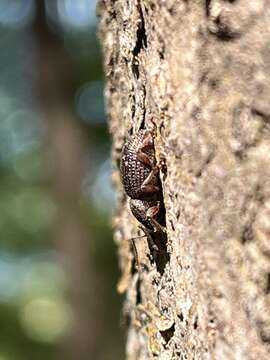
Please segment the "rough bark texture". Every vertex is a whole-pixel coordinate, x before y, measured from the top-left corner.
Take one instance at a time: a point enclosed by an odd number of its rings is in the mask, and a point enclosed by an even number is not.
[[[211,0],[104,0],[99,2],[98,12],[101,17],[100,34],[104,52],[107,106],[113,143],[112,156],[116,168],[113,176],[118,194],[118,210],[114,220],[115,238],[118,245],[122,276],[117,289],[127,293],[124,310],[129,320],[127,344],[127,359],[242,359],[269,359],[270,353],[270,110],[270,2],[265,0],[239,1]],[[131,215],[120,181],[118,166],[123,144],[130,131],[137,132],[139,128],[153,129],[153,121],[158,128],[155,143],[157,159],[166,161],[167,171],[161,172],[167,226],[166,263],[160,269],[158,260],[153,262],[146,239],[135,240],[141,267],[139,273],[134,267],[134,255],[128,239],[139,235],[138,224]]]

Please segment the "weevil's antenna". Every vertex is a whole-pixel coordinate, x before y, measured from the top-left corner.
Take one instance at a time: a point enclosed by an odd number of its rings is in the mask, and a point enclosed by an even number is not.
[[[141,273],[141,267],[139,261],[138,252],[135,244],[135,240],[146,237],[148,236],[145,234],[143,235],[131,238],[130,240],[133,248],[134,253],[135,265],[135,266],[139,273],[140,271]]]

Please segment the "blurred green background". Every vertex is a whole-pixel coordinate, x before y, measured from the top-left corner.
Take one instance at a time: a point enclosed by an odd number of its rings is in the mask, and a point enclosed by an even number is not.
[[[121,301],[115,290],[118,274],[116,254],[110,227],[110,218],[114,204],[114,195],[110,180],[110,143],[104,111],[102,64],[101,53],[96,34],[95,0],[0,0],[0,75],[0,275],[0,360],[85,359],[124,359],[124,334],[120,327]]]

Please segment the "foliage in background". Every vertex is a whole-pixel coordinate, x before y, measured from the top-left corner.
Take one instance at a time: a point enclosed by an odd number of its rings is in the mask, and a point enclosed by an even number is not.
[[[59,348],[72,327],[73,310],[68,300],[66,289],[69,280],[61,267],[61,255],[54,245],[54,229],[57,209],[50,185],[51,180],[46,163],[46,132],[37,103],[34,84],[39,75],[36,66],[36,45],[31,26],[35,10],[33,1],[6,0],[0,3],[0,44],[1,48],[0,65],[0,244],[0,360],[36,360],[61,358]],[[91,233],[91,238],[96,240],[94,246],[96,265],[99,271],[104,307],[102,317],[103,338],[100,347],[102,351],[102,359],[120,359],[122,353],[119,325],[119,299],[115,293],[115,285],[117,278],[115,251],[111,236],[109,217],[114,200],[110,182],[109,140],[104,112],[102,70],[100,52],[96,37],[96,24],[93,1],[47,1],[47,17],[49,26],[57,33],[73,61],[73,69],[76,89],[73,106],[88,141],[86,156],[91,164],[82,181],[82,219]]]

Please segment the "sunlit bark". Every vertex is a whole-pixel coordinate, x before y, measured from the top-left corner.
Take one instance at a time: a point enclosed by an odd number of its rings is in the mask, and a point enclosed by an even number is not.
[[[106,93],[107,107],[113,141],[112,155],[115,166],[114,180],[118,193],[118,210],[114,220],[116,241],[119,245],[119,258],[122,274],[118,289],[127,292],[125,312],[130,319],[127,343],[127,359],[244,359],[268,359],[270,336],[270,275],[270,201],[270,134],[269,127],[270,109],[269,105],[270,89],[270,13],[268,1],[220,1],[104,0],[99,2],[98,12],[101,17],[100,34],[104,52],[104,65],[107,82]],[[157,158],[166,162],[167,172],[161,172],[166,214],[168,241],[166,245],[168,259],[164,269],[160,270],[157,262],[153,261],[146,240],[136,240],[139,260],[143,265],[139,274],[134,268],[134,256],[128,239],[138,235],[138,224],[130,214],[120,181],[118,166],[124,141],[130,130],[134,133],[140,128],[153,128],[153,121],[157,126],[156,150]]]

